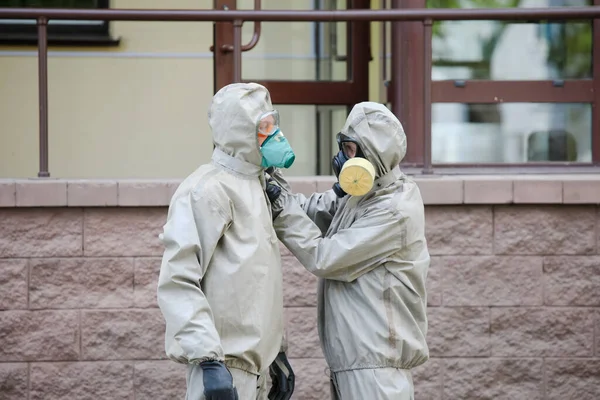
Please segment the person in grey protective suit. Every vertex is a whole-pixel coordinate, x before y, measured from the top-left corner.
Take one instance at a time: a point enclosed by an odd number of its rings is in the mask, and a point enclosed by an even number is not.
[[[430,356],[426,340],[427,324],[425,283],[430,261],[424,229],[424,205],[417,185],[400,171],[399,164],[406,152],[406,137],[400,122],[383,104],[364,102],[354,106],[337,138],[340,152],[333,158],[333,168],[339,180],[331,190],[308,197],[293,193],[278,169],[269,170],[268,190],[271,194],[275,229],[279,238],[308,271],[320,278],[318,290],[318,330],[323,352],[331,372],[332,398],[341,400],[414,399],[411,369],[425,363]],[[371,189],[362,196],[346,195],[339,182],[343,165],[360,156],[363,164],[370,162],[374,175]]]
[[[219,400],[290,399],[294,389],[294,375],[285,355],[281,261],[277,237],[272,225],[271,206],[265,192],[265,167],[289,167],[296,157],[279,128],[279,118],[271,103],[270,95],[266,88],[253,82],[227,85],[214,95],[209,112],[209,120],[215,147],[210,163],[201,166],[183,181],[171,199],[166,223],[160,236],[164,249],[157,290],[158,304],[166,322],[165,351],[171,360],[188,365],[186,400]],[[273,385],[267,396],[265,374],[268,369]]]

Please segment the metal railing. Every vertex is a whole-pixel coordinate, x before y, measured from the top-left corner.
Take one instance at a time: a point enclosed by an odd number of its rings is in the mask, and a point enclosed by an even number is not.
[[[244,47],[241,43],[241,29],[243,21],[314,22],[376,21],[422,21],[424,28],[425,78],[423,83],[424,97],[424,125],[428,131],[431,126],[431,107],[432,25],[433,21],[467,20],[513,20],[518,21],[563,20],[587,20],[600,18],[600,6],[584,7],[520,8],[492,9],[432,9],[376,10],[312,11],[270,10],[143,10],[105,9],[101,10],[25,8],[0,8],[0,19],[37,19],[38,35],[39,112],[39,177],[49,177],[48,162],[48,125],[47,24],[50,19],[77,20],[137,21],[162,21],[233,22],[234,36],[234,43],[231,49],[234,53],[234,80],[241,81],[241,53]],[[424,172],[429,172],[431,168],[431,157],[430,134],[426,134],[423,143]],[[254,35],[260,35],[259,26]],[[246,47],[255,45],[254,40]]]

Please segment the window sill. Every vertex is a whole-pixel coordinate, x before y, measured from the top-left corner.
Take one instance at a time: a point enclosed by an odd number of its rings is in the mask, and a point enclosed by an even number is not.
[[[434,165],[432,168],[433,174],[423,175],[423,167],[412,164],[401,164],[400,167],[405,174],[412,176],[430,176],[463,175],[467,176],[474,175],[533,175],[552,175],[561,174],[568,175],[579,174],[583,175],[600,173],[600,167],[589,163],[548,163],[544,164],[526,163],[521,164],[454,164],[450,164]]]
[[[488,175],[422,176],[412,177],[419,186],[425,205],[465,205],[530,204],[565,205],[600,204],[600,175],[572,174],[574,175],[532,175],[492,176]],[[30,179],[0,179],[0,207],[166,207],[181,180],[159,180],[155,179],[137,180],[126,179],[120,180],[85,180],[42,178]],[[328,190],[335,181],[333,176],[288,177],[293,191],[308,194]]]
[[[98,35],[79,35],[75,36],[69,35],[48,35],[48,46],[61,46],[80,47],[84,46],[89,47],[115,47],[120,44],[121,38],[114,38],[110,36]],[[0,46],[36,46],[37,48],[38,42],[37,35],[16,34],[10,35],[2,34],[0,37]]]

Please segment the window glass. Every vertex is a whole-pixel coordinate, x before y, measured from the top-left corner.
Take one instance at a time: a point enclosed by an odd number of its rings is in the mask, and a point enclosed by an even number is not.
[[[438,21],[433,24],[432,56],[433,60],[432,80],[462,79],[505,80],[585,79],[591,77],[592,63],[592,21],[584,21],[539,23],[500,21]],[[542,8],[560,6],[591,6],[592,0],[426,0],[429,8],[478,8],[529,7]]]
[[[492,104],[435,103],[432,107],[432,163],[495,163],[558,162],[591,162],[591,117],[592,109],[590,104],[582,103],[514,103]]]
[[[244,80],[295,80],[328,81],[346,81],[348,77],[346,43],[348,24],[344,22],[262,22],[259,42],[253,49],[242,53],[242,76]],[[346,0],[325,0],[316,2],[312,0],[299,0],[284,2],[277,0],[263,0],[260,7],[264,10],[311,10],[318,9],[325,10],[346,9]],[[250,42],[254,32],[254,22],[245,22],[242,28],[243,44]],[[237,8],[249,10],[254,8],[254,0],[237,0]]]

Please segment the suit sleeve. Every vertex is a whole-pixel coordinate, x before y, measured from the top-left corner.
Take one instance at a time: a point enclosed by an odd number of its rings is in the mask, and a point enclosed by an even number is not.
[[[321,278],[351,282],[383,263],[385,259],[398,250],[406,233],[406,220],[397,213],[386,209],[376,208],[368,211],[357,219],[349,228],[340,230],[329,238],[322,238],[320,229],[308,217],[296,199],[292,196],[283,195],[278,200],[281,211],[274,222],[274,227],[279,238],[309,272]]]
[[[196,364],[206,361],[215,360],[224,361],[224,355],[219,335],[216,329],[211,308],[201,287],[202,281],[219,240],[230,224],[231,219],[225,209],[206,194],[192,192],[173,200],[169,209],[168,217],[161,236],[165,248],[162,260],[157,291],[158,304],[166,322],[167,348],[167,356],[176,362]]]

